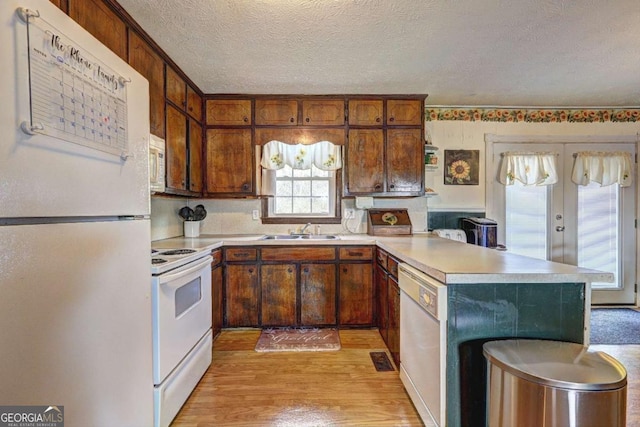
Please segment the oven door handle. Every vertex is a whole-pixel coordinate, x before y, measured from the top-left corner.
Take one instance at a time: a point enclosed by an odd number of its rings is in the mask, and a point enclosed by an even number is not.
[[[199,270],[211,264],[212,260],[211,256],[207,256],[204,260],[193,266],[185,270],[180,271],[172,274],[167,274],[159,276],[161,280],[160,285],[165,285],[169,283],[178,278],[183,277]]]

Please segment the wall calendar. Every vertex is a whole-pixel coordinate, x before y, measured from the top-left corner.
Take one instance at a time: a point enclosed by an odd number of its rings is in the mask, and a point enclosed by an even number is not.
[[[22,123],[22,130],[30,134],[44,134],[98,150],[116,155],[125,160],[128,156],[127,121],[127,100],[126,79],[115,72],[75,41],[68,38],[64,34],[42,19],[37,11],[22,9],[21,17],[27,22],[28,42],[30,107],[30,123]]]

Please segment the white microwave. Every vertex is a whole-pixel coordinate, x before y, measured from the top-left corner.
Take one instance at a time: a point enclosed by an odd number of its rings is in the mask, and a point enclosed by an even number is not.
[[[149,161],[150,183],[150,187],[151,193],[163,193],[165,190],[165,150],[166,152],[165,144],[165,140],[158,137],[150,133],[149,152]]]

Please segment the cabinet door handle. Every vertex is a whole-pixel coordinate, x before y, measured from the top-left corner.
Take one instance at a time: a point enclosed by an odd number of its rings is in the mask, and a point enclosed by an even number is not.
[[[390,122],[394,122],[395,121],[394,117],[390,117],[389,120]]]
[[[392,183],[390,186],[391,189],[394,189],[395,187],[394,183],[393,185]]]
[[[306,274],[307,272],[308,274],[309,270],[308,268],[304,268],[303,270]]]
[[[244,123],[248,122],[248,117],[244,116],[243,118],[243,122],[246,122]]]
[[[292,269],[290,268],[289,267],[287,271],[289,272],[287,273],[292,273]]]
[[[242,190],[245,191],[247,191],[249,189],[249,185],[248,183],[244,183],[242,186]]]
[[[381,184],[375,184],[374,189],[376,190],[380,190],[382,188]]]
[[[295,121],[295,120],[292,116],[290,119],[290,123],[294,123]]]
[[[345,268],[343,268],[343,272],[346,273],[348,272],[348,270],[345,266]]]
[[[308,117],[304,120],[308,123],[310,122],[310,118]]]
[[[376,117],[375,121],[378,123],[381,121],[380,117]]]
[[[255,269],[251,268],[247,270],[249,271],[248,272],[251,274],[253,274],[254,270]]]

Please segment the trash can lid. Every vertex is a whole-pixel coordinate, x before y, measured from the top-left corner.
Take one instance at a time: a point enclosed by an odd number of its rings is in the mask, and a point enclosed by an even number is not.
[[[611,356],[603,352],[592,351],[580,344],[566,342],[542,340],[515,339],[494,341],[485,343],[483,347],[483,353],[489,362],[516,376],[532,382],[554,387],[577,390],[612,390],[627,386],[627,373],[623,365]]]

